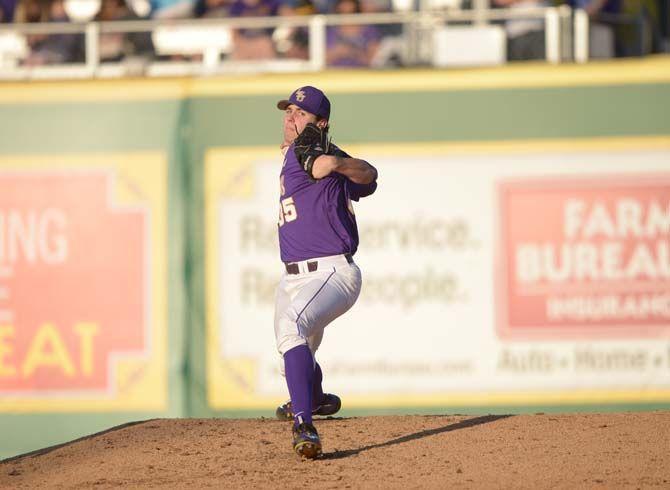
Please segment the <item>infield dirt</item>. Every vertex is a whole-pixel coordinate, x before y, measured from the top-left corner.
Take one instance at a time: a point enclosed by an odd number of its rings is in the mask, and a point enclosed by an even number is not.
[[[290,423],[268,419],[160,419],[130,424],[62,445],[0,462],[0,488],[108,488],[122,486],[132,488],[312,488],[321,490],[335,488],[623,488],[670,488],[670,411],[632,413],[459,416],[385,416],[324,419],[316,422],[324,447],[323,458],[313,461],[302,461],[292,452]]]

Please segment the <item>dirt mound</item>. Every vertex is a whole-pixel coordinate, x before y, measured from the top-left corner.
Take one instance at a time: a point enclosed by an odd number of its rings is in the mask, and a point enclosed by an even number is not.
[[[496,416],[391,416],[325,419],[316,422],[324,445],[324,458],[314,461],[301,461],[292,451],[289,423],[266,419],[162,419],[130,424],[63,445],[0,462],[0,488],[104,488],[116,486],[186,488],[218,487],[233,488],[297,488],[309,485],[318,488],[444,488],[452,487],[543,488],[603,487],[610,488],[670,487],[670,412],[643,412],[639,413],[555,415],[551,414]]]

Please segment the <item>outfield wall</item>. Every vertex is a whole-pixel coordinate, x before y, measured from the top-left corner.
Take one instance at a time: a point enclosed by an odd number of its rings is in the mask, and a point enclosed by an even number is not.
[[[0,450],[0,458],[66,440],[131,420],[154,417],[268,415],[286,395],[278,370],[272,330],[273,288],[281,272],[275,240],[276,196],[281,115],[274,103],[304,83],[323,87],[333,102],[332,134],[342,147],[373,162],[380,171],[379,192],[357,204],[362,246],[356,258],[364,273],[364,290],[356,308],[329,328],[319,356],[329,389],[344,395],[349,413],[399,412],[572,410],[670,406],[670,91],[670,59],[653,58],[641,61],[554,67],[538,65],[462,71],[335,72],[294,76],[233,77],[224,79],[53,82],[0,85]]]

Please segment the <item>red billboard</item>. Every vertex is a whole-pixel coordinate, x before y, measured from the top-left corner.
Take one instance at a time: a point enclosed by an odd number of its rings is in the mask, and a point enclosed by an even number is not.
[[[0,394],[16,394],[47,395],[107,391],[114,391],[114,360],[128,354],[140,354],[148,348],[150,281],[148,270],[149,214],[144,206],[119,206],[114,198],[114,171],[91,170],[53,172],[43,171],[3,171],[0,177]]]
[[[498,331],[504,337],[598,338],[604,335],[623,337],[649,337],[670,331],[670,175],[598,176],[579,178],[549,178],[509,181],[499,185],[499,237],[496,286],[498,309]]]

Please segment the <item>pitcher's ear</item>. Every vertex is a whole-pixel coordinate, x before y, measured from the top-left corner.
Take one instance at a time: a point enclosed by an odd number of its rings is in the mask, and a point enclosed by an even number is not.
[[[319,128],[323,129],[328,127],[328,120],[322,118],[318,120],[316,124]]]

